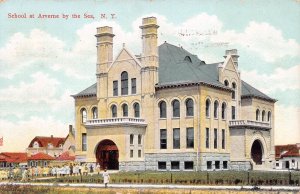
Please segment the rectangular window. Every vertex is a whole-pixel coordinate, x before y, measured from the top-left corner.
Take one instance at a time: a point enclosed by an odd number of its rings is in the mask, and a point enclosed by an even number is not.
[[[133,158],[133,150],[130,150],[130,158]]]
[[[186,147],[189,148],[194,148],[194,128],[187,128],[186,131],[186,145],[187,143]]]
[[[227,169],[228,167],[228,162],[227,161],[223,161],[223,169]]]
[[[212,169],[212,162],[211,161],[207,161],[207,169]]]
[[[160,149],[167,149],[167,130],[165,129],[160,129]]]
[[[113,81],[113,96],[118,96],[118,81]]]
[[[138,150],[138,157],[141,158],[141,150]]]
[[[178,161],[171,161],[171,170],[179,170],[180,168],[180,162]]]
[[[215,167],[216,169],[220,169],[220,161],[215,161]]]
[[[131,92],[132,94],[136,94],[136,78],[132,78],[131,81]]]
[[[180,129],[178,128],[174,128],[173,131],[173,149],[180,149]]]
[[[222,129],[222,149],[225,149],[225,129]]]
[[[192,170],[194,166],[193,165],[193,161],[188,161],[184,162],[184,169],[188,170]]]
[[[166,162],[158,162],[158,169],[161,170],[166,170]]]
[[[235,120],[236,118],[236,113],[235,106],[232,106],[232,120]]]
[[[82,151],[87,151],[87,138],[86,133],[82,133]]]
[[[217,144],[218,140],[217,136],[218,138],[218,131],[215,127],[214,132],[214,149],[217,149]]]
[[[206,128],[206,148],[209,148],[209,139],[210,135],[209,132],[209,128]]]

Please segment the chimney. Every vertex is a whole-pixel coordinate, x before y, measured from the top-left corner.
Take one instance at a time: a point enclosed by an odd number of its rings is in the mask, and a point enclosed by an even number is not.
[[[72,125],[69,125],[69,133],[72,133],[73,127]]]
[[[51,135],[51,138],[53,138],[53,135]]]
[[[238,60],[239,56],[237,50],[238,49],[230,49],[232,50],[227,50],[226,49],[224,58],[228,57],[226,56],[231,56],[235,65],[236,65],[237,68],[238,66]]]

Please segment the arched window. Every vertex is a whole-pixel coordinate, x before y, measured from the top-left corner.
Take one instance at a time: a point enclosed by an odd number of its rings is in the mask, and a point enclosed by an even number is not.
[[[222,114],[221,112],[222,119],[225,119],[226,115],[226,104],[224,101],[222,104]]]
[[[232,84],[232,87],[234,91],[232,93],[232,99],[235,99],[236,97],[236,84],[234,81]]]
[[[132,134],[130,134],[130,144],[132,145],[134,141],[134,135]]]
[[[111,108],[112,117],[115,118],[113,117],[117,117],[117,106],[116,105],[112,105]]]
[[[256,111],[256,121],[259,121],[260,114],[260,110],[258,108]]]
[[[121,73],[121,95],[128,95],[128,73],[125,71]]]
[[[218,118],[218,116],[219,104],[217,100],[214,102],[214,118]]]
[[[140,108],[139,103],[134,103],[133,107],[134,109],[134,117],[140,117]]]
[[[178,100],[173,100],[172,104],[173,112],[173,117],[180,117],[180,104]]]
[[[228,80],[225,80],[224,83],[225,86],[229,86],[229,84]]]
[[[188,62],[192,63],[192,61],[190,57],[188,56],[187,55],[184,59],[184,61],[188,61]]]
[[[262,113],[262,121],[265,121],[265,110],[263,110]]]
[[[271,120],[271,112],[269,110],[268,115],[267,121],[270,122]]]
[[[128,105],[126,104],[124,104],[122,105],[123,117],[127,117],[128,115]]]
[[[98,117],[98,111],[97,107],[95,107],[92,109],[92,113],[93,119],[97,119]]]
[[[140,133],[138,136],[138,144],[141,145],[142,143],[142,135]]]
[[[207,99],[206,102],[206,112],[205,110],[206,114],[206,117],[210,117],[210,104],[211,104],[209,99]]]
[[[160,112],[160,118],[166,118],[166,102],[165,101],[161,101],[159,104]]]
[[[189,98],[189,99],[186,100],[186,116],[194,116],[194,105],[193,100]]]
[[[85,123],[87,119],[87,112],[85,108],[81,109],[81,119],[82,123]]]

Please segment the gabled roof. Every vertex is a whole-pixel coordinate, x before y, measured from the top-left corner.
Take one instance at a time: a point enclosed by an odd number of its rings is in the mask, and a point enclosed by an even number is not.
[[[63,161],[74,161],[75,160],[75,156],[70,156],[68,151],[64,152],[60,155],[60,156],[56,158],[56,160]]]
[[[231,91],[230,87],[226,87],[223,83],[219,81],[219,77],[218,70],[219,65],[223,65],[223,62],[208,64],[200,60],[197,56],[192,54],[181,47],[176,46],[166,42],[158,47],[159,57],[159,66],[158,70],[159,76],[159,82],[156,86],[157,89],[168,87],[173,87],[194,85],[201,84],[208,85],[214,87]],[[242,98],[253,97],[272,102],[276,102],[276,100],[271,98],[265,94],[243,81],[242,82]],[[96,83],[79,93],[72,97],[83,97],[96,96],[97,91],[97,87]]]
[[[28,147],[33,147],[34,142],[38,142],[39,143],[39,147],[48,147],[48,144],[52,144],[54,148],[55,147],[59,147],[59,145],[64,143],[65,139],[64,137],[57,137],[49,136],[51,137],[36,136],[30,143]]]
[[[47,154],[40,152],[36,154],[29,157],[28,160],[55,160],[55,158]]]
[[[296,144],[281,145],[275,146],[275,156],[277,159],[285,157],[300,157],[300,143]]]
[[[19,152],[3,152],[1,153],[0,154],[0,162],[18,163],[27,162],[28,156],[27,158],[27,153]]]

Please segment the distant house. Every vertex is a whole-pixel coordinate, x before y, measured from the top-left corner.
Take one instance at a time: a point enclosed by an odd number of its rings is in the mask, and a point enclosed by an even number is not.
[[[27,158],[27,153],[19,152],[4,152],[0,153],[0,168],[3,167],[13,167],[18,166],[27,165],[27,161],[28,157]]]
[[[276,156],[276,169],[295,169],[299,170],[300,168],[300,143],[295,144],[281,145],[275,146]]]
[[[28,165],[31,166],[42,166],[40,167],[48,166],[51,161],[55,160],[55,158],[49,155],[42,152],[39,152],[39,153],[32,155],[29,157],[28,158]]]

